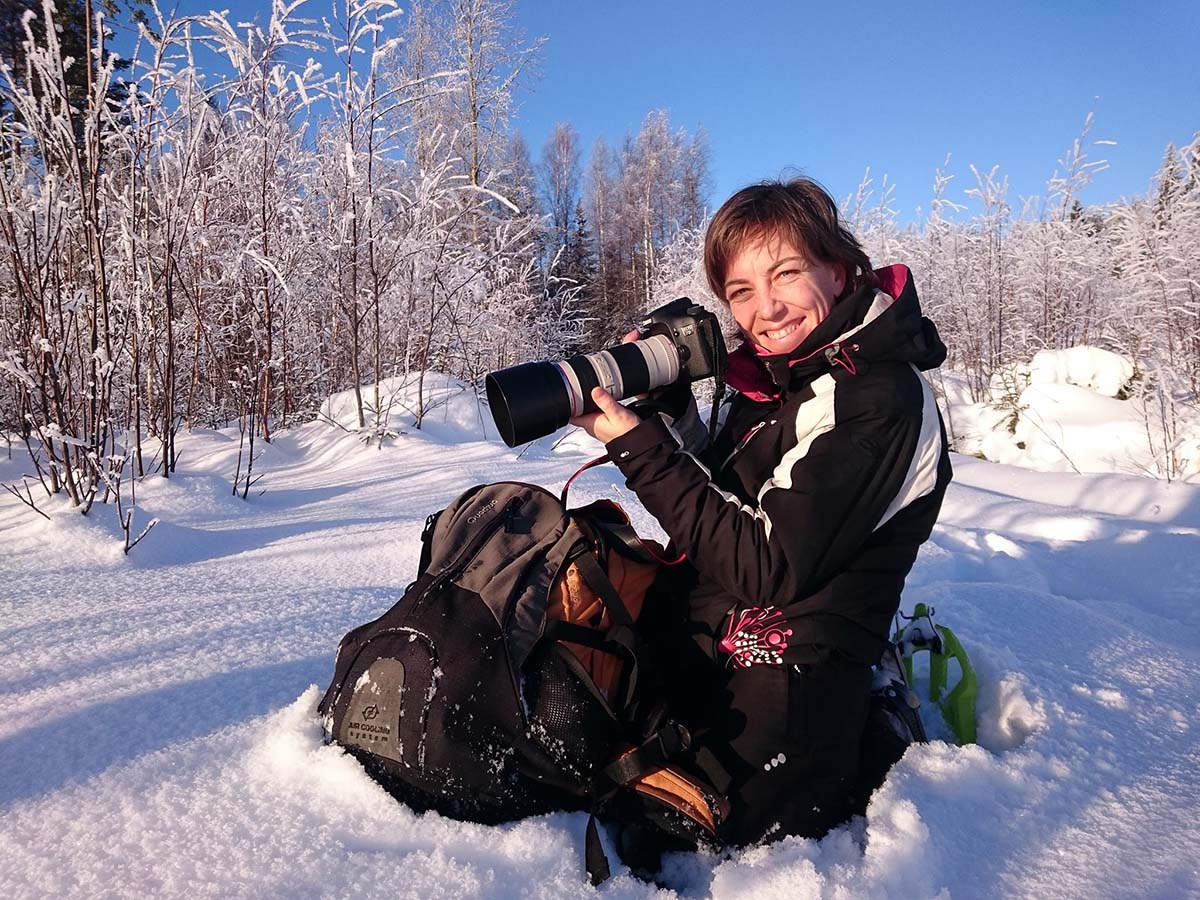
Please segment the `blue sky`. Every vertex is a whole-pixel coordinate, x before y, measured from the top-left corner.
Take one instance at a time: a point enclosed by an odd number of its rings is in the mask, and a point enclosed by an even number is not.
[[[1010,180],[1010,199],[1042,192],[1059,159],[1077,135],[1088,112],[1096,114],[1092,138],[1117,142],[1091,151],[1111,164],[1084,196],[1087,202],[1104,202],[1146,191],[1168,142],[1186,143],[1200,127],[1200,3],[1190,0],[1155,2],[1013,2],[1006,4],[857,0],[842,2],[710,2],[706,0],[517,0],[518,22],[528,38],[546,36],[539,75],[519,92],[517,122],[535,156],[555,121],[569,121],[579,130],[586,151],[599,135],[615,144],[653,109],[666,108],[675,126],[706,128],[712,152],[714,206],[740,185],[796,168],[823,182],[839,200],[855,188],[868,165],[876,178],[886,173],[895,187],[895,204],[906,221],[927,204],[935,168],[951,153],[951,200],[972,184],[970,164],[986,170],[997,163]],[[266,0],[238,0],[228,5],[241,16],[266,8]],[[181,0],[180,10],[190,13],[210,5],[202,0]],[[324,0],[311,0],[310,11],[324,10]]]
[[[575,123],[588,147],[598,134],[611,140],[636,127],[648,109],[666,107],[676,125],[706,127],[712,146],[715,203],[742,185],[796,166],[824,183],[839,200],[855,188],[867,167],[896,184],[895,202],[906,219],[928,200],[935,170],[949,152],[958,198],[972,179],[969,163],[986,170],[997,163],[1010,176],[1010,198],[1040,192],[1091,110],[1097,119],[1091,137],[1116,141],[1118,146],[1096,147],[1093,156],[1111,163],[1084,197],[1095,203],[1145,191],[1168,142],[1185,143],[1200,126],[1200,2],[1020,2],[1001,4],[930,2],[732,2],[524,0],[519,6],[521,23],[529,35],[547,35],[542,77],[524,97],[519,121],[531,146],[537,148],[556,119]]]

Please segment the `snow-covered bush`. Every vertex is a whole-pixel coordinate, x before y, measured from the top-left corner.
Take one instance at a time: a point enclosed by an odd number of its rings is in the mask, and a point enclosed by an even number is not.
[[[1028,379],[1030,384],[1040,385],[1057,384],[1069,384],[1088,389],[1104,396],[1124,399],[1129,396],[1135,371],[1133,364],[1126,358],[1116,353],[1098,348],[1081,346],[1055,350],[1040,351],[1033,358],[1028,368]]]
[[[1039,351],[1030,362],[1012,364],[993,373],[989,391],[979,403],[961,384],[961,376],[942,379],[955,387],[943,393],[943,412],[956,434],[956,449],[999,462],[1048,471],[1123,472],[1152,475],[1166,480],[1200,476],[1200,443],[1200,415],[1180,402],[1166,404],[1164,390],[1155,379],[1155,389],[1146,389],[1147,379],[1138,379],[1132,361],[1118,354],[1088,346]]]

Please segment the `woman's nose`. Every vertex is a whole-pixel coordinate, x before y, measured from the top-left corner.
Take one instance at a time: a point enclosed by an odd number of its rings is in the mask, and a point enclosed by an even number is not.
[[[760,316],[771,317],[777,313],[781,305],[776,291],[776,287],[772,282],[768,282],[761,290],[757,292],[758,306],[758,312]]]

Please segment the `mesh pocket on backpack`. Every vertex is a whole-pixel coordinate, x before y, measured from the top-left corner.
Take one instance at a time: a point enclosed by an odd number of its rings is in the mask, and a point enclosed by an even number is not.
[[[616,722],[597,697],[591,693],[565,657],[570,651],[548,642],[539,647],[527,662],[522,682],[522,692],[528,716],[531,736],[556,762],[580,775],[586,775],[596,766],[607,762],[620,735]]]

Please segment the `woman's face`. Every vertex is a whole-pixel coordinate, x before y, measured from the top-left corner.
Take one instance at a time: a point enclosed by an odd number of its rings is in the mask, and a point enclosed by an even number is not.
[[[765,352],[773,354],[787,353],[799,346],[829,313],[846,282],[843,267],[825,263],[810,262],[805,253],[781,236],[769,236],[745,244],[733,258],[726,272],[724,289],[732,314],[746,336]]]

